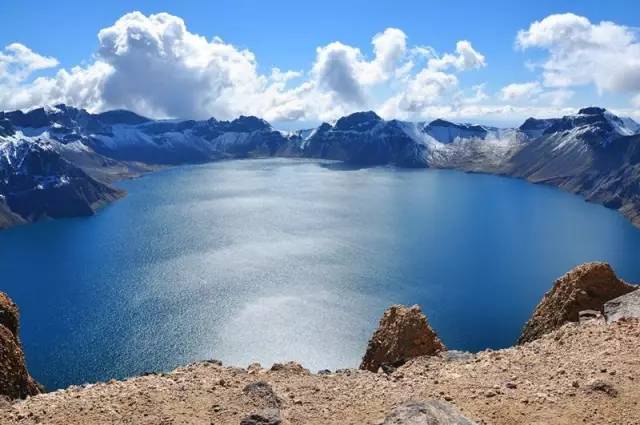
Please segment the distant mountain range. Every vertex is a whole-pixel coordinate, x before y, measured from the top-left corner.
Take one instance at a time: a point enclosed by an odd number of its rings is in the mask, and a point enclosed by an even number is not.
[[[592,107],[581,109],[577,114],[551,119],[528,118],[520,127],[504,129],[470,124],[459,124],[439,119],[428,123],[416,123],[382,119],[373,112],[358,112],[339,119],[333,125],[325,123],[316,128],[291,132],[278,131],[261,118],[242,116],[232,121],[152,120],[124,110],[92,114],[84,110],[64,105],[57,105],[28,111],[0,112],[0,228],[45,217],[64,217],[90,215],[101,205],[121,197],[124,193],[110,184],[115,180],[139,174],[159,166],[206,162],[230,158],[297,157],[331,159],[364,166],[387,165],[420,168],[446,168],[519,177],[537,183],[546,183],[583,196],[588,200],[619,210],[640,227],[640,125],[629,118],[619,117],[602,108]]]

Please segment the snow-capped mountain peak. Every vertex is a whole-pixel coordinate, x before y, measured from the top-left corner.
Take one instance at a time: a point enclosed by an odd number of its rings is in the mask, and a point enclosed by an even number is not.
[[[338,119],[334,127],[336,130],[345,131],[359,131],[359,132],[372,130],[377,125],[384,121],[373,111],[366,111],[364,112],[357,112]]]
[[[441,143],[448,144],[463,139],[478,139],[482,140],[486,138],[488,133],[487,129],[479,125],[467,124],[459,124],[439,119],[437,119],[427,124],[422,127],[422,132],[430,136],[437,141]]]

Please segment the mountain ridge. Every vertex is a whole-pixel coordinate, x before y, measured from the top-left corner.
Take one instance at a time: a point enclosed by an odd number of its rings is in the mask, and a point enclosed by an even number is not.
[[[390,165],[415,168],[445,168],[515,177],[555,186],[622,212],[636,225],[640,227],[640,125],[629,118],[621,118],[600,107],[584,107],[575,114],[545,119],[530,118],[517,128],[501,128],[436,119],[427,123],[383,119],[372,111],[357,112],[340,118],[334,124],[324,123],[313,129],[288,132],[276,130],[266,120],[253,116],[241,116],[233,120],[154,120],[126,110],[116,110],[93,114],[75,107],[60,104],[23,111],[0,112],[0,158],[6,158],[0,165],[0,192],[4,204],[0,210],[0,228],[22,221],[33,221],[44,216],[60,217],[92,214],[98,206],[123,196],[122,192],[110,186],[111,181],[136,175],[159,166],[199,163],[227,159],[271,157],[296,157],[335,160],[365,166]],[[37,160],[58,164],[47,168],[49,174],[34,178],[28,191],[16,184],[31,172],[15,168],[9,157],[19,144]],[[50,204],[54,191],[60,203],[76,203],[77,207],[64,212],[54,211]],[[76,184],[75,190],[58,190],[71,174]],[[58,182],[58,186],[42,186],[42,180]],[[19,207],[16,192],[22,193]]]

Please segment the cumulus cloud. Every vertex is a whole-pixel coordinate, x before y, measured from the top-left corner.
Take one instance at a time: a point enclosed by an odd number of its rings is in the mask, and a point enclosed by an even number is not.
[[[258,74],[256,60],[252,52],[239,49],[217,38],[210,40],[188,31],[183,20],[175,16],[163,13],[147,17],[135,11],[120,18],[113,26],[101,30],[98,35],[99,41],[98,58],[109,65],[113,70],[104,83],[103,97],[106,104],[115,106],[147,111],[151,115],[158,115],[201,118],[212,115],[228,116],[248,107],[251,97],[267,89],[271,81],[266,77]]]
[[[606,21],[594,24],[588,18],[569,13],[552,15],[532,23],[528,29],[519,31],[516,40],[517,47],[521,49],[538,48],[546,49],[549,53],[547,59],[540,65],[543,71],[543,81],[546,86],[562,88],[592,84],[601,92],[640,93],[640,43],[634,29]]]
[[[473,104],[474,103],[479,103],[489,99],[490,96],[486,93],[485,88],[486,90],[486,83],[475,85],[471,87],[474,93],[473,95],[469,97],[463,98],[463,103]]]
[[[512,83],[503,87],[500,91],[500,98],[505,101],[513,103],[548,104],[555,106],[563,106],[567,101],[573,97],[574,93],[572,90],[564,89],[549,89],[544,87],[544,85],[536,81],[521,83]]]
[[[332,92],[340,100],[357,105],[363,105],[365,101],[364,91],[362,87],[362,83],[359,77],[362,71],[362,56],[360,50],[343,44],[339,42],[334,42],[326,46],[317,49],[317,60],[312,69],[312,73],[319,87],[324,90]]]
[[[114,108],[127,108],[150,116],[203,118],[213,115],[225,118],[244,113],[258,113],[254,105],[265,103],[257,97],[267,94],[274,96],[282,95],[283,83],[295,76],[290,72],[275,71],[269,76],[258,74],[256,60],[252,52],[239,49],[217,38],[210,40],[188,31],[182,18],[164,13],[146,16],[136,11],[123,16],[112,26],[102,29],[98,34],[99,43],[94,62],[87,66],[60,70],[54,77],[36,79],[33,83],[12,89],[18,95],[1,99],[4,106],[23,108],[46,102],[51,103],[64,102],[94,110]],[[24,67],[24,75],[47,66],[55,66],[55,60],[31,53],[30,65]]]
[[[334,42],[317,49],[316,61],[313,65],[311,73],[315,83],[322,90],[329,91],[340,101],[359,106],[366,105],[366,87],[386,81],[395,75],[399,63],[406,55],[406,34],[397,28],[388,28],[383,32],[375,35],[372,40],[374,58],[368,61],[359,49],[339,42]]]
[[[527,82],[525,83],[513,83],[506,86],[502,88],[500,92],[503,100],[510,101],[518,101],[529,98],[533,95],[542,92],[542,85],[538,82]]]
[[[446,73],[441,71],[437,71],[430,68],[425,68],[418,73],[415,78],[411,79],[399,99],[399,107],[403,110],[413,112],[419,112],[427,106],[432,105],[441,100],[442,96],[458,85],[458,79],[455,75]]]
[[[480,68],[486,66],[485,57],[474,49],[469,41],[465,40],[457,41],[456,48],[456,54],[446,53],[440,57],[435,57],[430,59],[428,64],[429,68],[436,70],[444,70],[452,67],[460,71]]]
[[[411,52],[413,57],[408,62],[413,69],[415,59],[420,57],[427,58],[426,65],[414,75],[410,75],[404,79],[404,84],[400,92],[384,102],[380,109],[382,116],[409,119],[427,117],[433,106],[447,98],[451,105],[479,102],[487,98],[483,84],[474,86],[475,95],[468,98],[463,98],[461,93],[457,91],[459,80],[454,72],[461,72],[480,68],[486,66],[485,57],[474,49],[469,41],[463,40],[456,43],[456,53],[446,53],[440,56],[432,48],[421,46],[413,48]]]
[[[373,81],[385,80],[391,77],[394,73],[399,62],[404,58],[407,48],[406,44],[407,38],[406,34],[398,28],[387,28],[384,32],[376,34],[373,38],[372,43],[374,47],[375,58],[367,70],[373,77]]]
[[[459,80],[456,74],[485,66],[485,57],[466,40],[457,42],[454,52],[439,55],[429,46],[408,46],[408,36],[399,28],[388,28],[372,37],[369,55],[356,47],[336,41],[317,48],[315,60],[307,71],[273,69],[266,73],[259,72],[257,57],[249,50],[239,48],[217,37],[210,39],[191,32],[180,17],[164,13],[145,15],[137,11],[124,15],[112,25],[99,31],[97,50],[88,65],[59,69],[53,75],[34,78],[40,70],[58,67],[58,60],[34,52],[24,45],[13,43],[0,52],[0,109],[24,109],[48,103],[65,103],[95,111],[124,108],[153,117],[202,118],[213,116],[224,119],[243,114],[255,114],[272,121],[295,120],[331,120],[356,110],[371,109],[394,111],[399,115],[420,114],[448,96],[457,96]],[[471,103],[487,98],[483,85],[472,88],[476,94],[467,100]]]
[[[36,71],[57,66],[58,62],[55,58],[42,56],[34,52],[30,49],[22,44],[18,43],[12,43],[5,47],[0,53],[0,81],[4,81],[11,80],[11,82],[19,82],[23,81]]]

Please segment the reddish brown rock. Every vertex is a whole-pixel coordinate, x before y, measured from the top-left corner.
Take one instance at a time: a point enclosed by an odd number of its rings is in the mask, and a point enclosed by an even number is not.
[[[19,314],[17,306],[13,302],[5,293],[0,292],[0,325],[6,327],[11,333],[17,337],[18,333],[18,322]]]
[[[40,392],[36,383],[29,374],[26,368],[24,356],[18,337],[18,322],[19,316],[17,307],[5,294],[0,292],[0,394],[12,398],[24,398],[29,395],[34,395]]]
[[[549,332],[559,328],[567,322],[579,322],[579,312],[586,310],[594,310],[603,313],[604,303],[632,291],[636,288],[626,283],[618,278],[609,264],[593,262],[580,265],[576,267],[557,280],[550,291],[546,293],[529,320],[525,325],[518,341],[519,344],[532,341]]]
[[[436,334],[429,325],[426,317],[417,305],[410,307],[399,305],[393,305],[385,311],[377,329],[370,340],[360,368],[375,372],[383,365],[399,366],[411,358],[427,355],[434,355],[446,349]]]

